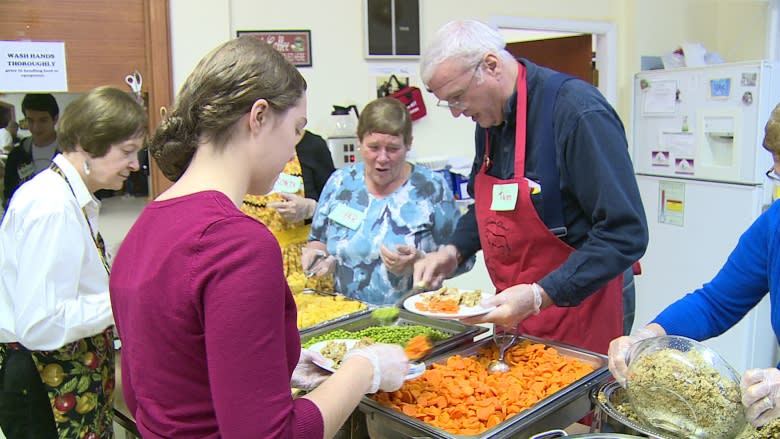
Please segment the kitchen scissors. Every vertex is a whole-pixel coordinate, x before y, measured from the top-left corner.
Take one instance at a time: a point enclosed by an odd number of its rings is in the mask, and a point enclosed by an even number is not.
[[[139,71],[135,70],[132,74],[125,75],[125,82],[128,84],[135,95],[140,98],[141,97],[142,81],[142,77]]]

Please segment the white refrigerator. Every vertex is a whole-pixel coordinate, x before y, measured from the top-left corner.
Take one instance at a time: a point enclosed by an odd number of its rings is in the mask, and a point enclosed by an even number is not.
[[[710,280],[724,263],[739,237],[770,203],[774,187],[764,174],[773,165],[771,154],[762,147],[764,127],[771,111],[780,100],[780,64],[758,61],[669,70],[646,71],[635,75],[633,89],[632,157],[649,227],[650,240],[646,254],[641,260],[643,272],[636,279],[636,313],[634,327],[648,323],[665,307]],[[771,367],[777,364],[777,344],[769,319],[768,296],[734,327],[722,335],[706,342],[740,372],[753,367]]]

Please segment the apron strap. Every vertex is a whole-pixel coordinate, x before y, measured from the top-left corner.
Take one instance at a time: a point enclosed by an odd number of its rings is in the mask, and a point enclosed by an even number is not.
[[[550,121],[542,131],[541,142],[543,151],[539,159],[539,173],[544,199],[543,209],[544,219],[550,230],[556,237],[562,237],[568,233],[564,223],[562,201],[560,190],[560,177],[556,163],[556,147],[554,135],[553,116],[553,111],[558,92],[564,82],[576,78],[562,73],[555,73],[548,78],[544,84],[541,114],[541,121]]]
[[[85,209],[82,207],[82,212],[88,226],[90,233],[90,235],[97,250],[103,266],[109,276],[110,274],[110,267],[108,263],[108,259],[106,250],[105,243],[99,231],[96,234],[93,229]],[[72,186],[64,172],[53,160],[48,168],[65,180],[78,204],[78,199]]]

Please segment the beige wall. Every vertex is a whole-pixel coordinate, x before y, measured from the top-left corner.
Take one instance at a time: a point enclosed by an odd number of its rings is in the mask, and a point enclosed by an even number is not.
[[[660,55],[687,41],[701,42],[710,50],[719,52],[728,62],[758,59],[764,57],[767,0],[562,0],[525,0],[519,3],[500,0],[463,1],[445,0],[422,0],[421,5],[421,30],[423,45],[436,29],[451,19],[469,17],[487,21],[492,16],[517,16],[557,20],[577,20],[615,23],[618,35],[618,97],[616,108],[630,130],[631,86],[632,76],[640,67],[640,55]],[[412,82],[419,84],[417,65],[415,61],[368,61],[363,58],[363,0],[290,0],[286,2],[263,0],[171,0],[172,40],[174,86],[176,91],[199,58],[210,48],[234,36],[237,30],[288,29],[310,29],[312,34],[313,67],[300,69],[310,85],[308,95],[310,128],[326,136],[329,124],[331,104],[356,104],[360,109],[375,96],[373,71],[380,68],[406,68],[412,72]],[[447,154],[471,156],[474,125],[465,119],[452,119],[447,111],[436,107],[433,96],[425,94],[429,115],[415,124],[413,148],[419,156]]]
[[[712,51],[719,52],[728,62],[764,58],[768,0],[489,0],[470,1],[457,0],[421,0],[421,37],[424,45],[435,30],[448,21],[457,18],[474,18],[486,21],[492,16],[513,16],[552,20],[571,20],[613,23],[617,29],[617,95],[616,108],[630,134],[632,77],[639,69],[641,55],[662,55],[684,42],[699,42]],[[356,104],[360,109],[375,96],[375,80],[371,75],[372,70],[386,67],[405,68],[412,72],[412,82],[420,85],[415,61],[366,61],[363,57],[363,0],[289,0],[285,2],[265,0],[170,0],[171,6],[174,89],[178,90],[190,70],[207,50],[235,35],[236,30],[311,29],[314,67],[301,69],[309,84],[308,99],[309,126],[314,131],[326,135],[331,104]],[[453,119],[446,110],[436,107],[434,96],[424,93],[429,115],[415,123],[413,149],[418,156],[455,155],[470,157],[473,153],[473,123],[465,119]],[[471,272],[447,283],[462,288],[489,288],[491,282],[479,254],[478,263]]]

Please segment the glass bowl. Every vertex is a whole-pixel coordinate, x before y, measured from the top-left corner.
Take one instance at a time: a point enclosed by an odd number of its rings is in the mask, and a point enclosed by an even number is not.
[[[663,336],[648,339],[636,344],[628,354],[626,392],[632,407],[640,419],[649,425],[683,438],[731,439],[741,432],[746,423],[739,384],[740,376],[719,354],[703,344],[689,338],[677,336]]]

